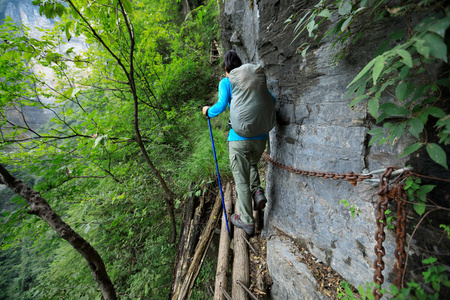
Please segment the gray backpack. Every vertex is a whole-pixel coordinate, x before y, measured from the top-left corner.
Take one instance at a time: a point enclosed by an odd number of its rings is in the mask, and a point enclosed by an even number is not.
[[[232,128],[239,136],[246,137],[254,137],[268,132],[276,125],[276,114],[274,101],[267,87],[265,74],[261,66],[250,64],[245,64],[237,68],[232,70],[229,75],[232,91],[232,99],[230,105],[230,119]]]

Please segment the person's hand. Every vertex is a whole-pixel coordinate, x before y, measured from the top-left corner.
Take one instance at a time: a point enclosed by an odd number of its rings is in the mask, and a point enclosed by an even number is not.
[[[207,111],[210,106],[204,106],[202,110],[203,114],[203,115],[207,116]]]

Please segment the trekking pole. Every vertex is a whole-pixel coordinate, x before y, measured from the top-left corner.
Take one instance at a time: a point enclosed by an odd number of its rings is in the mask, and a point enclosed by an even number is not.
[[[228,224],[227,216],[224,199],[222,188],[219,171],[217,158],[216,155],[214,142],[211,125],[210,120],[211,119],[207,116],[208,123],[209,127],[210,134],[212,146],[216,168],[218,179],[219,186],[222,202],[223,209],[226,223],[227,229],[228,234],[231,241],[231,236]]]

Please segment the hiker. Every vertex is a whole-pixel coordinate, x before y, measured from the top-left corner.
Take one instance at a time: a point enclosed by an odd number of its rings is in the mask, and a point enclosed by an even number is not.
[[[219,89],[218,102],[212,106],[204,106],[202,110],[204,115],[210,118],[215,117],[227,109],[227,105],[231,108],[230,116],[232,128],[230,129],[228,137],[228,147],[231,170],[235,181],[237,196],[237,206],[239,214],[232,214],[231,221],[234,226],[242,228],[249,235],[253,235],[255,227],[252,209],[252,197],[253,199],[254,210],[263,209],[267,201],[263,190],[260,185],[260,180],[257,165],[265,148],[268,137],[268,132],[275,124],[275,99],[267,89],[264,74],[261,67],[249,64],[243,65],[237,53],[233,49],[225,52],[223,66],[227,76],[221,80],[219,84]],[[251,136],[252,131],[238,131],[247,136],[239,135],[234,128],[238,121],[233,122],[233,114],[237,114],[234,118],[239,119],[239,113],[243,114],[237,107],[238,100],[236,95],[242,95],[236,85],[230,81],[238,71],[243,71],[245,67],[254,68],[258,67],[259,74],[255,74],[256,81],[260,80],[263,84],[265,91],[259,94],[267,94],[270,100],[269,105],[262,105],[263,113],[261,113],[261,105],[257,108],[253,108],[252,105],[245,105],[259,115],[263,122],[267,123],[265,115],[267,111],[273,111],[273,116],[269,117],[271,125],[269,127],[261,125],[261,121],[251,122],[250,123],[256,124],[257,130],[264,130],[263,133]],[[260,100],[250,99],[252,104]],[[232,90],[236,94],[233,99]],[[256,84],[251,83],[249,85],[254,86]],[[256,86],[260,85],[257,81]],[[248,78],[244,76],[240,78]],[[263,80],[259,79],[263,76]]]

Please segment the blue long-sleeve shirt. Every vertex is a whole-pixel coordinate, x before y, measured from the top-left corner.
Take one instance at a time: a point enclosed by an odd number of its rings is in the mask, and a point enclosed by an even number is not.
[[[218,91],[219,89],[218,102],[212,106],[208,110],[208,116],[211,118],[215,117],[227,109],[230,105],[232,98],[232,91],[230,82],[227,76],[220,81]],[[228,137],[228,141],[252,140],[260,140],[267,139],[268,136],[267,133],[253,137],[241,137],[231,128]]]

